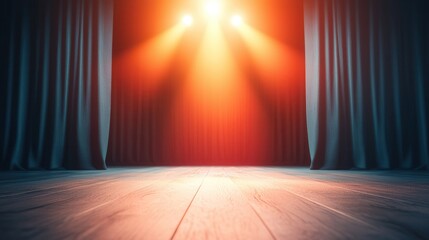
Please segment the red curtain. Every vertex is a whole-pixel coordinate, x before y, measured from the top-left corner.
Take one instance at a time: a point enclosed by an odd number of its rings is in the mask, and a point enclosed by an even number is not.
[[[114,165],[309,165],[305,111],[305,91],[303,5],[299,1],[239,2],[234,6],[245,14],[246,29],[233,29],[225,19],[215,24],[205,22],[195,14],[194,26],[184,29],[180,25],[181,9],[195,9],[185,1],[172,4],[171,1],[115,1],[112,88],[112,110],[108,157],[108,164]],[[233,11],[225,8],[225,18]]]

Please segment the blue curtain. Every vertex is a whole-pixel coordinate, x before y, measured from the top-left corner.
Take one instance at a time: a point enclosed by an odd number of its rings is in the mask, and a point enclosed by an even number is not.
[[[308,138],[313,169],[410,169],[427,168],[429,159],[429,25],[426,1],[410,0],[305,0],[306,78],[306,91]]]
[[[110,115],[111,62],[113,5],[112,0],[10,0],[0,2],[0,113],[0,169],[104,169],[107,149]]]

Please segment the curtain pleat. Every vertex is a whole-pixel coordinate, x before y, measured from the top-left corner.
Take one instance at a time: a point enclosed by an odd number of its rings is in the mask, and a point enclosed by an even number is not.
[[[429,86],[428,61],[429,23],[425,8],[425,2],[417,0],[408,1],[396,0],[392,1],[346,0],[306,0],[304,3],[305,17],[306,61],[306,88],[308,137],[313,169],[344,169],[355,168],[404,169],[427,168],[429,159],[428,119],[429,107],[428,94]]]
[[[0,120],[0,169],[104,169],[107,149],[110,113],[111,58],[113,5],[112,0],[63,0],[59,1],[49,0],[38,1],[26,0],[2,1],[1,10],[2,20],[0,24],[0,52],[1,56],[0,77],[1,82],[0,95],[0,109],[2,113]]]
[[[152,14],[147,9],[151,6],[144,2],[116,1],[115,6],[115,38],[112,77],[112,103],[111,126],[107,161],[109,165],[165,165],[248,165],[305,166],[309,165],[305,108],[305,88],[304,47],[301,43],[296,46],[291,42],[304,40],[302,5],[296,1],[272,2],[284,8],[292,17],[285,17],[283,12],[264,13],[262,9],[258,12],[268,17],[264,22],[270,22],[272,29],[250,25],[247,33],[233,32],[221,22],[216,30],[202,19],[195,20],[195,26],[185,30],[168,60],[167,66],[157,73],[165,50],[147,51],[146,46],[166,45],[174,39],[163,40],[153,45],[154,40],[161,40],[162,35],[138,36],[129,32],[140,32],[144,29],[157,28],[156,20],[172,18],[161,14],[177,11],[170,2]],[[288,30],[278,19],[294,21],[294,27]],[[261,1],[253,4],[267,5]],[[142,23],[135,26],[137,19]]]

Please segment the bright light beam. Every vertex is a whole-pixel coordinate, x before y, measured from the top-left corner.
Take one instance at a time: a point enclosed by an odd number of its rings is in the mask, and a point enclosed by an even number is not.
[[[261,77],[266,82],[265,86],[270,88],[272,90],[285,88],[288,84],[292,84],[297,81],[291,81],[294,79],[302,75],[303,70],[301,64],[304,56],[299,52],[294,49],[283,44],[250,26],[244,23],[237,29],[241,35],[248,49],[255,66]]]
[[[208,24],[197,55],[192,66],[190,77],[191,81],[194,81],[192,85],[197,90],[193,93],[199,95],[197,94],[203,93],[203,95],[198,98],[207,99],[211,99],[213,105],[217,106],[220,101],[225,101],[225,104],[230,103],[230,98],[235,96],[230,92],[236,90],[238,79],[240,79],[241,73],[234,59],[229,50],[221,28],[216,22]],[[226,108],[224,104],[222,108]]]
[[[232,25],[232,26],[237,27],[241,26],[243,24],[243,20],[241,16],[239,15],[235,15],[233,16],[232,16],[230,21]]]
[[[216,1],[210,1],[205,4],[204,9],[207,15],[210,19],[218,19],[221,15],[221,6],[220,2]]]
[[[132,85],[132,90],[145,92],[144,96],[149,98],[155,95],[163,77],[166,73],[173,56],[186,28],[183,24],[179,23],[160,34],[114,58],[115,64],[112,65],[117,67],[116,75],[117,73],[119,78],[129,80],[125,83]]]
[[[218,22],[209,22],[203,34],[202,40],[184,82],[183,87],[175,100],[170,113],[168,125],[163,139],[168,139],[169,153],[173,156],[183,156],[188,163],[200,163],[202,158],[207,162],[220,164],[237,163],[236,160],[245,159],[249,162],[260,163],[262,159],[267,159],[269,154],[269,131],[263,109],[256,96],[249,88],[248,80],[243,73],[228,45],[229,44],[223,33],[222,28]]]
[[[190,15],[186,15],[184,16],[183,16],[182,20],[182,24],[186,26],[191,26],[193,23],[193,17]]]

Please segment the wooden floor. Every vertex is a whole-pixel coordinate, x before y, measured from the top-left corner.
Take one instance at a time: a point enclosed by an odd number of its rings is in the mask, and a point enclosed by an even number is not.
[[[311,171],[304,168],[222,167],[169,167],[165,168],[115,168],[104,171],[4,172],[0,172],[0,239],[175,239],[429,239],[429,173],[424,171]]]

